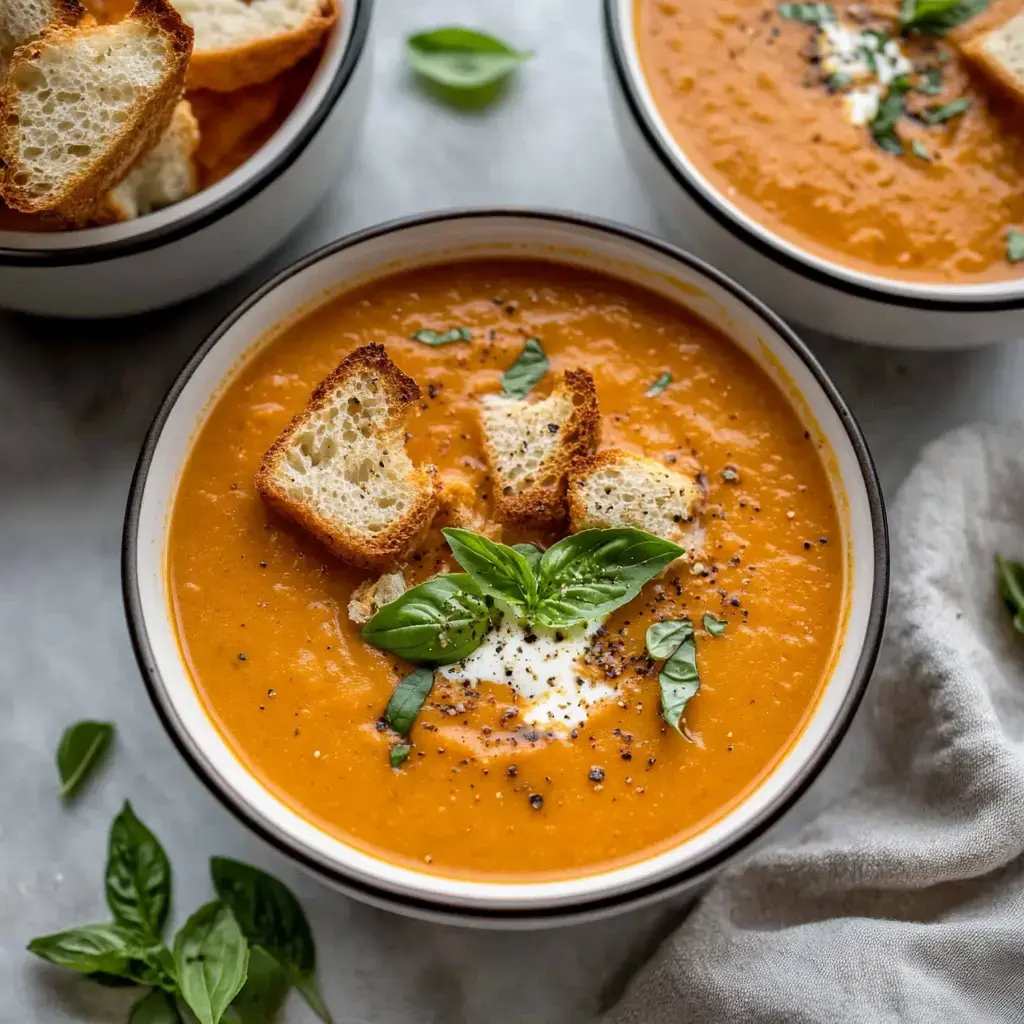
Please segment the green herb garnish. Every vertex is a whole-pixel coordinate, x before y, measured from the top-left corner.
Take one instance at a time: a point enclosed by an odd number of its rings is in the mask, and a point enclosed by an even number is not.
[[[646,648],[651,657],[657,659],[668,658],[678,649],[679,645],[693,635],[692,623],[687,619],[677,621],[658,622],[649,627],[646,633]]]
[[[458,327],[443,333],[427,329],[418,331],[412,335],[412,339],[434,347],[438,347],[455,342],[472,340],[472,333],[468,328]]]
[[[727,627],[727,622],[716,618],[709,613],[704,613],[702,621],[705,630],[713,636],[718,636],[722,634]]]
[[[928,36],[940,36],[983,12],[989,5],[992,0],[902,0],[900,11],[900,24],[903,32],[914,32]]]
[[[399,682],[385,710],[384,719],[388,726],[401,736],[406,737],[411,730],[417,716],[430,693],[434,680],[434,672],[432,668],[419,667]]]
[[[532,571],[536,571],[538,565],[543,556],[543,550],[535,544],[529,543],[521,543],[512,545],[513,550],[519,552],[526,560]]]
[[[549,361],[538,339],[532,338],[526,341],[523,349],[513,364],[503,373],[501,381],[502,389],[506,395],[521,398],[527,395],[548,370]]]
[[[997,555],[995,559],[997,569],[1000,592],[1012,616],[1013,628],[1020,633],[1024,633],[1024,563],[1007,559]]]
[[[915,87],[916,91],[923,94],[932,96],[940,94],[942,90],[943,75],[941,67],[931,67],[924,70],[921,78]]]
[[[1014,228],[1008,229],[1006,240],[1006,250],[1007,258],[1010,263],[1014,263],[1024,262],[1024,231]]]
[[[819,25],[837,20],[835,10],[830,4],[820,3],[780,3],[778,9],[779,15],[785,19],[797,21],[806,24]]]
[[[875,142],[884,150],[895,155],[903,155],[903,143],[896,131],[896,126],[904,111],[904,96],[911,87],[909,78],[902,76],[891,82],[885,96],[880,105],[875,117],[869,124],[869,130]]]
[[[662,372],[645,393],[645,397],[655,397],[665,391],[673,379],[671,374],[667,372]]]
[[[408,758],[411,752],[411,745],[406,743],[400,743],[392,746],[389,751],[389,761],[391,768],[396,769],[400,767]]]
[[[214,884],[220,898],[198,909],[180,929],[170,950],[161,939],[171,896],[171,867],[160,843],[126,803],[112,824],[105,876],[108,902],[116,920],[77,928],[31,940],[27,949],[44,960],[87,975],[98,984],[111,986],[136,985],[150,988],[131,1007],[128,1024],[178,1024],[196,1019],[202,1024],[273,1024],[290,986],[294,983],[323,1021],[331,1022],[313,981],[315,954],[308,923],[293,894],[281,882],[245,864],[215,858],[210,862]]]
[[[829,77],[826,82],[826,88],[831,93],[839,92],[843,90],[851,84],[851,76],[845,72],[836,72]]]
[[[913,140],[911,147],[914,154],[920,159],[929,162],[932,160],[932,156],[920,140]]]
[[[411,36],[407,39],[407,53],[410,66],[421,82],[430,92],[447,103],[464,108],[478,108],[488,105],[500,95],[509,76],[524,62],[532,58],[532,53],[515,50],[500,40],[485,33],[461,27],[445,27]]]
[[[965,97],[961,97],[947,104],[937,107],[930,107],[921,115],[928,125],[936,125],[963,114],[972,106],[972,99]]]
[[[61,737],[56,756],[62,796],[69,797],[73,794],[94,768],[98,766],[114,732],[114,726],[110,723],[94,721],[81,721],[67,728]]]

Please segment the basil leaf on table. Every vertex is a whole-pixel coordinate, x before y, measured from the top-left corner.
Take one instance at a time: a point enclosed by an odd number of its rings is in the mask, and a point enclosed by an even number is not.
[[[226,858],[214,857],[210,863],[213,886],[220,899],[233,911],[241,931],[254,946],[261,947],[286,970],[291,981],[316,1014],[327,1023],[331,1018],[315,985],[316,955],[315,946],[308,920],[298,900],[289,888],[276,878],[250,865]]]
[[[391,747],[389,751],[389,763],[391,768],[396,769],[400,767],[408,758],[411,752],[411,745],[407,743],[400,743]]]
[[[250,955],[246,980],[241,990],[232,1002],[228,1017],[234,1024],[274,1024],[289,990],[291,983],[288,973],[268,952],[258,945],[250,945]]]
[[[671,373],[665,372],[658,376],[658,377],[648,389],[645,393],[645,397],[655,397],[665,391],[668,386],[672,381]]]
[[[808,24],[818,25],[836,21],[836,14],[834,9],[831,5],[823,3],[780,3],[778,9],[779,13],[782,18]]]
[[[168,914],[171,896],[171,868],[165,852],[158,840],[135,815],[127,800],[120,813],[115,817],[110,830],[105,878],[106,899],[116,922],[156,939],[160,936]]]
[[[165,983],[164,971],[159,964],[158,951],[134,930],[113,923],[87,925],[51,935],[35,938],[27,946],[28,951],[53,964],[85,974],[99,974],[140,984],[160,985]]]
[[[100,761],[112,738],[114,727],[111,723],[92,721],[80,721],[68,727],[62,735],[57,752],[57,764],[63,797],[71,796]]]
[[[515,50],[497,38],[482,32],[459,27],[445,27],[409,36],[407,40],[408,59],[412,69],[427,88],[441,99],[459,107],[482,107],[496,99],[509,76],[524,62],[532,58],[532,53]]]
[[[532,338],[527,340],[522,351],[513,364],[503,373],[501,383],[503,392],[508,396],[523,398],[528,394],[545,374],[549,367],[549,361],[538,339]]]
[[[412,339],[434,347],[439,347],[457,341],[472,341],[472,333],[468,328],[458,327],[443,333],[427,329],[418,331],[412,335]]]
[[[725,632],[728,623],[716,618],[709,613],[704,613],[702,620],[704,629],[713,636],[718,636]]]
[[[434,683],[434,670],[429,668],[418,668],[399,682],[393,693],[385,710],[384,717],[389,727],[403,737],[408,735],[420,710],[428,697]]]
[[[513,548],[467,530],[455,528],[445,528],[442,532],[459,564],[473,579],[481,591],[516,607],[528,609],[536,602],[536,584],[533,572],[525,556]]]
[[[1002,596],[1013,618],[1013,627],[1017,632],[1024,633],[1024,563],[1003,558],[997,554],[995,559],[1000,590]]]
[[[659,659],[668,658],[677,650],[681,643],[693,637],[693,626],[687,618],[679,621],[656,623],[649,627],[646,633],[646,647],[649,654],[652,658]]]
[[[903,155],[903,143],[896,131],[896,126],[904,111],[904,97],[911,87],[909,78],[902,76],[891,82],[874,118],[868,126],[873,139],[882,149],[894,155]]]
[[[933,36],[940,36],[982,13],[990,4],[991,0],[902,0],[900,11],[901,28],[904,32],[915,31],[922,35]]]
[[[535,544],[531,543],[512,544],[512,548],[524,557],[531,571],[535,573],[540,562],[543,556],[543,550]]]
[[[636,597],[643,585],[684,552],[679,546],[637,529],[624,528],[587,530],[564,538],[546,551],[538,567],[538,602],[535,619],[543,626],[555,628],[590,621],[614,610]]]
[[[127,1024],[182,1024],[181,1018],[172,995],[159,989],[153,989],[134,1004],[131,1008]]]
[[[664,719],[674,730],[682,735],[680,723],[687,704],[700,688],[700,679],[696,663],[696,647],[691,626],[689,637],[682,642],[664,664],[659,675],[662,715]]]
[[[199,907],[174,938],[174,962],[181,997],[202,1024],[218,1024],[230,1004],[243,986],[246,978],[249,955],[248,944],[231,909],[224,901],[216,900]]]
[[[965,97],[961,97],[947,104],[925,110],[922,116],[928,125],[937,125],[965,113],[972,106],[972,99]]]
[[[373,645],[414,663],[446,664],[460,660],[477,648],[488,628],[490,616],[486,600],[471,576],[460,573],[437,576],[406,591],[401,597],[379,609],[361,631],[362,638]]]
[[[1024,262],[1024,231],[1012,227],[1007,233],[1006,248],[1007,258],[1010,263]]]

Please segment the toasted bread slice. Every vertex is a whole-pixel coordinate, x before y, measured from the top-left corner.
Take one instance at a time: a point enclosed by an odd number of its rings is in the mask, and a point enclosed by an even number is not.
[[[336,0],[176,0],[176,5],[183,18],[195,29],[196,41],[188,76],[188,88],[232,92],[243,87],[268,81],[297,63],[319,45],[324,35],[338,21],[339,9]]]
[[[400,570],[390,573],[386,573],[373,580],[367,580],[357,586],[352,595],[348,607],[349,620],[358,625],[365,625],[381,607],[401,597],[407,589],[405,578]]]
[[[485,451],[493,479],[494,514],[499,521],[548,521],[564,519],[566,514],[566,477],[571,460],[591,454],[596,448],[600,432],[600,417],[595,386],[592,377],[582,369],[567,371],[547,398],[534,402],[495,395],[487,395],[480,401]]]
[[[568,482],[568,498],[570,522],[573,530],[628,526],[638,528],[675,543],[682,541],[704,498],[703,491],[691,477],[668,469],[660,462],[612,449],[574,462],[570,468]]]
[[[973,36],[962,45],[963,52],[994,81],[1015,96],[1020,103],[1024,103],[1024,9],[1014,16],[993,28]]]
[[[85,8],[76,0],[4,0],[0,5],[0,82],[4,78],[11,58],[16,48],[39,37],[48,27],[70,27],[78,24],[86,14]]]
[[[187,198],[197,192],[198,180],[194,157],[199,141],[199,127],[188,101],[182,99],[177,106],[170,124],[159,143],[136,165],[128,176],[108,194],[96,218],[98,223],[111,223],[131,220]]]
[[[255,482],[258,490],[273,507],[311,532],[339,557],[357,566],[384,566],[409,552],[429,526],[439,498],[434,476],[424,468],[414,467],[404,448],[404,427],[408,412],[421,395],[417,383],[395,367],[380,344],[371,344],[353,351],[317,386],[305,408],[296,416],[265,455]]]
[[[182,93],[193,35],[166,0],[139,0],[128,19],[111,25],[93,25],[48,29],[40,39],[15,50],[4,92],[5,115],[0,126],[0,156],[5,164],[0,191],[9,206],[27,213],[54,211],[75,224],[90,220],[106,196],[161,139]]]

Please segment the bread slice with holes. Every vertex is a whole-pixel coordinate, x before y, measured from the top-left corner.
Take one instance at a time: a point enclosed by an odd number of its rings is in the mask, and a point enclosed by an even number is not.
[[[0,193],[10,207],[26,213],[55,212],[75,224],[89,221],[107,195],[161,139],[182,94],[193,34],[166,0],[139,0],[128,18],[112,25],[91,24],[48,29],[39,40],[18,48],[13,55],[3,95],[4,117],[0,126],[0,156],[4,165]]]
[[[572,531],[628,526],[641,529],[674,543],[683,543],[704,499],[704,492],[692,478],[667,468],[661,462],[612,449],[573,462],[568,475],[568,505]]]
[[[432,469],[414,466],[405,449],[404,429],[408,412],[420,397],[419,386],[390,360],[381,344],[371,344],[352,351],[316,388],[304,409],[296,416],[265,455],[255,482],[258,490],[273,508],[306,528],[339,557],[357,566],[385,566],[410,552],[430,525],[438,500],[438,489]]]
[[[354,623],[361,626],[366,624],[381,607],[396,600],[404,594],[407,588],[404,575],[399,569],[372,579],[363,581],[353,592],[348,607],[348,618]]]
[[[189,102],[183,99],[177,106],[170,124],[159,143],[136,165],[125,179],[108,194],[96,218],[97,223],[113,223],[131,220],[185,199],[197,192],[198,178],[194,157],[200,138],[199,127]]]
[[[195,48],[188,75],[189,88],[231,92],[246,86],[268,81],[297,63],[316,48],[339,17],[338,0],[175,0],[178,11],[195,30]]]
[[[1019,103],[1024,103],[1024,9],[994,28],[974,35],[961,46],[965,54],[994,81],[1015,97]]]
[[[16,48],[39,37],[49,27],[70,27],[79,23],[86,15],[86,9],[76,0],[1,0],[0,5],[0,82],[4,78],[12,56]]]
[[[540,400],[518,399],[497,395],[484,396],[480,404],[485,452],[492,474],[494,514],[499,521],[556,521],[566,517],[566,481],[570,462],[593,452],[599,442],[600,418],[596,389],[592,377],[582,369],[566,371],[549,396]]]

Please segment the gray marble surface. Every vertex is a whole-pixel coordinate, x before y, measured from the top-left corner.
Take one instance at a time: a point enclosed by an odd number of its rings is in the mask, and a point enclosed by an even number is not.
[[[564,1022],[589,1018],[679,915],[679,908],[662,908],[595,925],[530,935],[475,933],[399,919],[351,902],[296,871],[251,836],[202,788],[165,737],[140,683],[124,623],[119,585],[119,544],[125,499],[138,447],[160,399],[185,358],[236,301],[279,266],[340,234],[404,214],[456,205],[499,203],[570,208],[657,230],[654,217],[616,139],[607,107],[598,0],[378,0],[373,35],[377,63],[368,126],[356,165],[287,246],[245,280],[195,302],[147,318],[95,324],[59,323],[0,315],[0,763],[0,1018],[1,1022],[123,1021],[127,998],[36,962],[22,950],[29,937],[106,916],[100,883],[108,824],[127,796],[168,848],[176,872],[174,909],[177,922],[210,896],[206,857],[221,853],[265,865],[295,887],[309,911],[318,937],[323,988],[339,1022]],[[813,338],[814,347],[848,398],[872,442],[886,493],[891,496],[923,444],[955,424],[1018,415],[1024,387],[1024,349],[1015,343],[964,354],[899,354]],[[402,70],[402,41],[407,32],[445,22],[479,25],[538,53],[504,103],[484,116],[458,116],[420,97]],[[105,771],[67,808],[57,798],[53,754],[63,726],[83,716],[114,720],[119,736]],[[848,786],[869,754],[856,724],[829,770],[780,828],[791,828]],[[313,1020],[295,1000],[288,1005],[287,1022]]]

